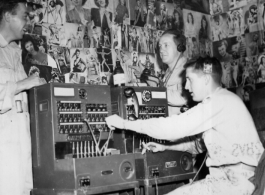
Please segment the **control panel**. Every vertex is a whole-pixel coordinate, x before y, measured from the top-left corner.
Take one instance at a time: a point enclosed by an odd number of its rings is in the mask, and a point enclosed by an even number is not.
[[[111,115],[111,106],[110,87],[106,86],[56,83],[50,83],[31,89],[29,94],[30,100],[30,108],[32,139],[33,171],[34,175],[34,188],[32,192],[33,195],[46,194],[63,194],[67,192],[69,194],[100,194],[113,191],[136,188],[138,185],[135,175],[135,158],[133,154],[122,154],[113,147],[113,132],[108,129],[105,120],[107,116]]]

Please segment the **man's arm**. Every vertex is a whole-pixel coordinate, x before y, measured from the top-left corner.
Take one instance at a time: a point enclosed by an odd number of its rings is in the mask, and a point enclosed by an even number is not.
[[[40,77],[33,75],[23,80],[16,82],[8,82],[4,84],[2,82],[0,85],[0,114],[3,113],[4,113],[11,109],[12,107],[14,96],[25,90],[27,90],[35,86],[41,85],[47,82],[42,78],[38,78]]]
[[[223,122],[225,119],[223,111],[224,110],[225,100],[219,97],[208,99],[187,111],[179,115],[174,115],[170,117],[164,118],[163,117],[144,120],[128,121],[122,119],[116,115],[105,118],[109,128],[114,129],[114,127],[131,130],[141,133],[149,135],[151,137],[158,139],[172,140],[176,140],[184,137],[198,134],[210,129],[218,124]]]
[[[150,150],[153,152],[162,152],[166,150],[180,151],[184,152],[188,152],[192,154],[198,154],[203,152],[205,147],[201,146],[201,141],[200,143],[201,138],[196,138],[198,139],[191,140],[187,140],[183,141],[180,143],[169,145],[165,145],[157,143],[152,142],[146,143],[148,144],[143,143],[143,149],[142,153],[145,153],[146,150]]]

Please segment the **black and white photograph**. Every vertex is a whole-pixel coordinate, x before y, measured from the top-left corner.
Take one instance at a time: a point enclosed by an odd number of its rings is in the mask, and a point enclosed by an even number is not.
[[[210,9],[210,15],[216,15],[224,12],[223,9],[223,7],[222,0],[211,0],[209,1]]]
[[[265,49],[265,0],[0,0],[0,195],[174,195],[264,195],[265,185]]]
[[[258,31],[258,25],[259,27],[258,19],[258,15],[257,0],[252,0],[254,1],[249,1],[247,5],[242,8],[243,9],[243,13],[245,24],[245,33],[253,32]]]
[[[61,46],[71,48],[83,48],[84,46],[84,36],[86,28],[83,25],[74,23],[65,23],[64,28],[64,32],[61,32],[61,38],[65,41],[62,41],[63,45],[62,43]]]
[[[47,40],[45,36],[42,36],[30,34],[26,34],[25,36],[24,34],[22,41],[21,40],[22,58],[22,63],[24,64],[39,65],[48,66],[48,57],[47,53],[48,51],[47,44]]]
[[[48,52],[50,56],[54,59],[57,65],[57,68],[61,74],[65,74],[69,73],[71,68],[70,67],[70,49],[68,48],[63,47],[54,45],[50,45],[49,48]]]
[[[245,35],[246,45],[247,51],[246,49],[247,53],[247,56],[254,56],[259,54],[260,42],[260,33],[258,32],[251,32],[253,33],[249,33]]]
[[[129,4],[130,10],[129,12],[130,16],[130,24],[135,26],[144,27],[145,23],[146,25],[147,13],[147,4],[146,0],[129,0]]]
[[[210,7],[209,0],[193,0],[189,1],[185,1],[185,8],[191,10],[207,14],[210,14]]]
[[[125,24],[129,25],[130,24],[130,20],[129,15],[130,17],[129,10],[130,12],[129,5],[129,0],[114,0],[114,22],[117,24]]]
[[[66,14],[67,12],[65,0],[43,0],[42,3],[42,14],[39,16],[43,17],[42,21],[46,23],[52,24],[56,24],[63,25],[66,21]]]
[[[228,0],[229,6],[229,8],[230,10],[242,7],[247,5],[248,1],[249,0]]]

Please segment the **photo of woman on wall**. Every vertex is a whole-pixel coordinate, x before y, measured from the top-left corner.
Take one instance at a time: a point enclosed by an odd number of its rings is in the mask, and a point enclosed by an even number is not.
[[[48,66],[48,58],[47,53],[44,53],[43,51],[43,47],[39,44],[43,41],[40,41],[41,38],[37,39],[38,38],[34,39],[31,35],[24,35],[24,36],[21,43],[21,47],[23,52],[22,57],[23,64],[31,64]]]

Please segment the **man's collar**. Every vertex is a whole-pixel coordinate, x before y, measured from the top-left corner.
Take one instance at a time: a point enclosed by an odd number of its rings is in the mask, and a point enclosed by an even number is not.
[[[1,33],[0,35],[0,47],[3,48],[7,46],[8,44],[8,43],[2,35]]]
[[[224,89],[221,87],[222,86],[218,87],[210,94],[203,99],[202,103],[205,103],[211,99],[211,97],[218,93],[221,89]]]

